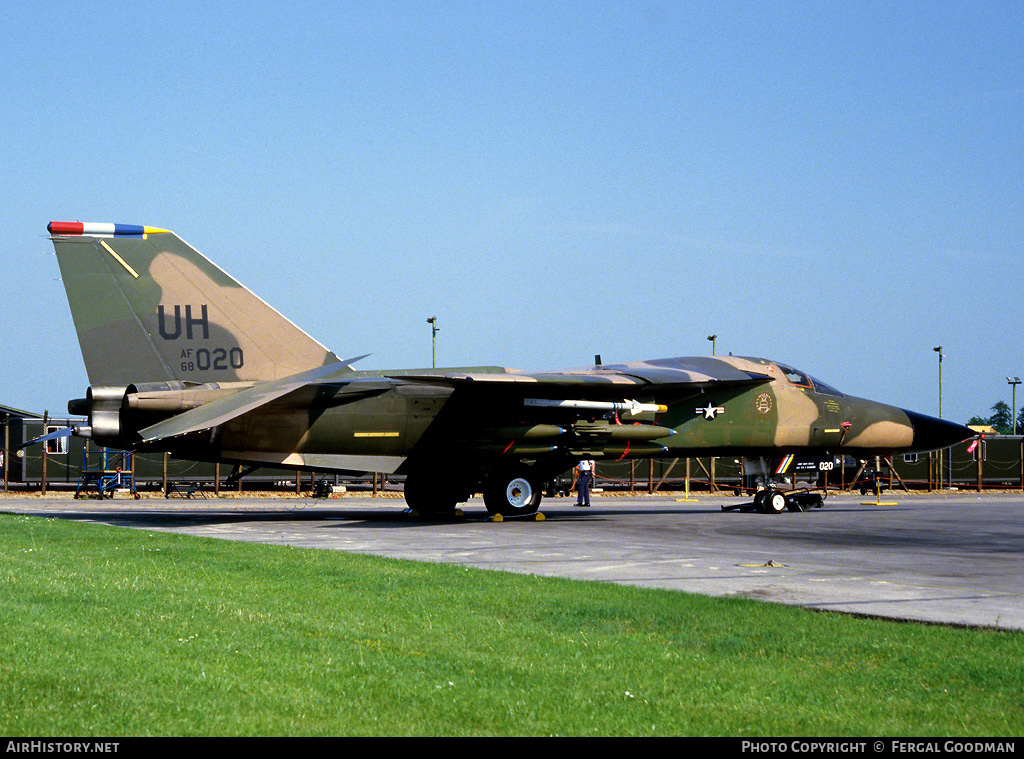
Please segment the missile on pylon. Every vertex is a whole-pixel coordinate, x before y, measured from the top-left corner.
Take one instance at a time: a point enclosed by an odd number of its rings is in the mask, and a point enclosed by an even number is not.
[[[523,400],[524,406],[554,408],[621,412],[631,415],[636,415],[644,413],[659,413],[667,411],[667,405],[652,403],[642,403],[628,399],[621,402],[611,401],[578,400],[568,399],[564,400],[527,398]]]

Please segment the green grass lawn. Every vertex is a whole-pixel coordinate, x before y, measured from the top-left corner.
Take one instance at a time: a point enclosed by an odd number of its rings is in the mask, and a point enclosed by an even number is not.
[[[258,545],[0,514],[0,734],[21,736],[320,735],[721,735],[772,736],[1020,735],[1024,730],[1024,634],[862,619],[754,602],[391,560],[330,551]]]

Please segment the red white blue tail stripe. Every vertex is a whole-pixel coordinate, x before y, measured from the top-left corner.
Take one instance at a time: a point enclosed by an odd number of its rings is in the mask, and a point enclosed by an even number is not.
[[[147,234],[167,232],[167,230],[146,226],[109,223],[79,222],[69,222],[51,221],[46,228],[53,235],[80,235],[103,236],[142,236]]]
[[[776,470],[775,474],[784,474],[794,459],[794,454],[787,454],[781,461]]]

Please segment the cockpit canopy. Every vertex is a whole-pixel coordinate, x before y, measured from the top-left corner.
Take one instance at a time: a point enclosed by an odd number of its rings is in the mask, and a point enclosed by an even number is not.
[[[808,375],[801,371],[787,365],[776,363],[776,365],[782,372],[786,378],[792,385],[809,389],[818,393],[840,397],[844,397],[842,393],[829,385]]]

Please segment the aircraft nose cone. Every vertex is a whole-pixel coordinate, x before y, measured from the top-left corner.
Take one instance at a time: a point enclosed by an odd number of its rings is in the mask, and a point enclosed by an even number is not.
[[[903,410],[909,418],[914,431],[913,444],[913,449],[919,451],[928,451],[950,446],[974,436],[974,431],[967,427],[956,423],[906,410]]]

